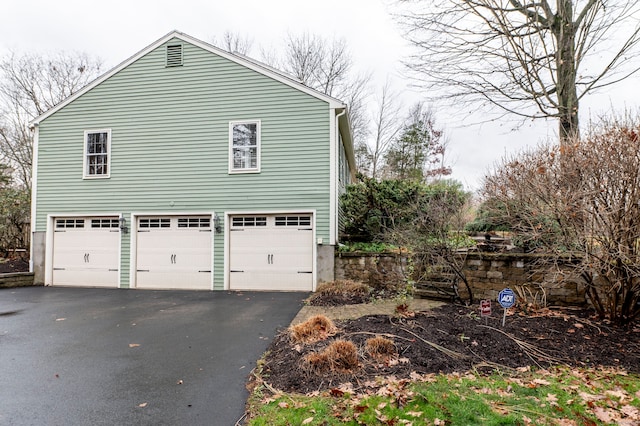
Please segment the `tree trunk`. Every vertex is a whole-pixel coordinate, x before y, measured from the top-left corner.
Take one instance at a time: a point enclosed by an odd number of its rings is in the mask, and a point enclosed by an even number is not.
[[[559,135],[561,144],[565,144],[575,137],[579,137],[579,109],[576,85],[575,39],[576,28],[572,19],[573,15],[573,0],[558,0],[558,10],[553,28],[557,43],[556,61],[557,67],[557,93],[559,128]]]

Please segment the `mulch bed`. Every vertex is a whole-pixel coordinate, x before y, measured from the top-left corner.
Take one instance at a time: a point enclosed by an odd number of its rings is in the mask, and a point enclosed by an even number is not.
[[[283,391],[308,393],[330,389],[348,381],[357,387],[379,376],[393,376],[399,379],[411,377],[412,371],[420,374],[464,372],[474,369],[484,372],[530,366],[545,368],[552,365],[564,364],[572,366],[612,366],[640,374],[640,325],[636,323],[623,329],[610,326],[595,320],[587,310],[546,310],[533,315],[515,314],[507,316],[506,324],[503,329],[501,312],[486,320],[478,315],[478,309],[454,305],[445,305],[431,311],[403,317],[377,316],[362,317],[356,320],[336,322],[338,333],[326,340],[306,345],[293,343],[285,330],[271,344],[266,360],[263,377],[272,387]],[[318,375],[303,368],[303,357],[307,354],[321,351],[336,339],[351,340],[357,347],[361,366],[356,371],[334,372]],[[366,340],[379,334],[394,341],[398,353],[397,357],[384,361],[373,359],[364,350]]]
[[[2,273],[29,272],[29,262],[22,259],[9,259],[11,260],[0,259],[0,274]]]

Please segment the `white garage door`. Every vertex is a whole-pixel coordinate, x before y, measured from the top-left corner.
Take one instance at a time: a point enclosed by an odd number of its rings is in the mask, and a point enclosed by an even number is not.
[[[195,216],[165,217],[139,217],[137,228],[136,288],[161,289],[197,289],[208,290],[212,289],[212,243],[211,216]]]
[[[278,290],[311,291],[313,287],[313,240],[312,215],[247,215],[231,216],[229,244],[229,280],[230,290]]]
[[[89,217],[85,218],[58,218],[54,220],[53,262],[52,285],[67,286],[100,287],[117,287],[119,275],[119,255],[120,233],[118,217]]]

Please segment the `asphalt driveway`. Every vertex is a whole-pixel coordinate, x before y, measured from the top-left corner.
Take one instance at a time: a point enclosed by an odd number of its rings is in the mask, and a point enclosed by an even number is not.
[[[278,330],[287,326],[302,306],[305,293],[160,291],[33,287],[0,290],[0,425],[233,425],[243,415],[247,394],[245,387],[247,376]]]

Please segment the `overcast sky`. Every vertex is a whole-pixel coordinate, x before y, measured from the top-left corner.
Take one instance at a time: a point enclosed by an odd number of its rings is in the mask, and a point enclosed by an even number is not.
[[[226,30],[247,35],[254,40],[254,45],[276,50],[282,45],[287,34],[300,34],[306,31],[328,37],[345,38],[358,70],[373,72],[374,88],[380,89],[388,75],[408,105],[422,98],[420,92],[408,86],[400,62],[409,50],[390,14],[389,1],[375,0],[216,0],[184,0],[176,1],[154,0],[115,0],[103,1],[81,0],[3,0],[0,4],[0,56],[12,51],[19,53],[30,52],[81,51],[102,58],[108,70],[174,29],[208,42],[220,37]],[[470,189],[476,189],[486,169],[506,153],[516,152],[545,138],[555,138],[557,125],[555,121],[529,123],[515,130],[512,122],[501,122],[469,127],[451,120],[452,112],[434,105],[437,119],[449,138],[448,158],[453,168],[453,177],[461,181]],[[637,112],[640,107],[640,75],[608,91],[593,96],[581,104],[583,122],[591,116],[597,117],[613,105],[619,113],[623,108]],[[252,56],[260,58],[255,48]]]

